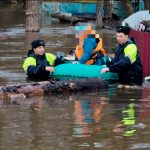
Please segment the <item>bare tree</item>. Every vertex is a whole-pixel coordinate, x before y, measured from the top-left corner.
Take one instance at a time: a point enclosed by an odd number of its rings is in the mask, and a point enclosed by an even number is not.
[[[40,0],[26,0],[26,31],[31,32],[38,32],[39,30],[39,14]]]
[[[133,8],[131,2],[132,1],[126,0],[121,0],[121,3],[125,10],[128,16],[129,16],[134,13]]]
[[[15,4],[17,4],[17,0],[5,0],[4,3]]]
[[[108,19],[112,18],[113,4],[113,0],[104,0],[104,16],[107,20]]]
[[[103,26],[103,22],[101,12],[101,8],[102,0],[97,0],[97,4],[96,17],[96,23],[98,28],[102,28]]]
[[[1,3],[1,1],[5,4],[11,4],[11,6],[16,6],[20,3],[24,3],[25,6],[26,0],[0,0]]]
[[[4,4],[9,4],[12,8],[17,6],[18,3],[17,0],[4,0],[4,2],[3,0]]]

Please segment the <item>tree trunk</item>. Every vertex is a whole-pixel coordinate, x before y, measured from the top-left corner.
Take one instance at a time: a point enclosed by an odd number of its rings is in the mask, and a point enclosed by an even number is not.
[[[103,79],[99,78],[88,78],[88,79],[70,80],[55,81],[55,80],[39,82],[33,83],[15,84],[3,86],[0,86],[0,99],[14,99],[12,98],[19,99],[23,99],[27,97],[37,96],[41,96],[46,93],[58,93],[82,91],[89,91],[93,90],[104,89],[108,88],[108,82]]]
[[[39,11],[40,1],[38,0],[26,0],[26,31],[29,32],[38,32],[39,30]]]
[[[5,0],[4,3],[15,4],[17,4],[17,0]]]
[[[109,19],[112,18],[113,5],[113,1],[111,0],[104,0],[104,17],[105,19]]]
[[[135,0],[133,4],[134,12],[140,11],[139,10],[139,6],[140,0]]]
[[[26,6],[26,0],[23,0],[24,5]]]
[[[121,3],[124,8],[127,15],[128,16],[129,16],[134,13],[132,5],[130,1],[128,0],[121,0]]]
[[[17,0],[5,0],[4,2],[5,4],[9,4],[12,8],[17,6],[18,3]]]
[[[102,28],[103,26],[103,22],[101,14],[101,10],[100,12],[101,8],[102,1],[101,0],[97,0],[97,4],[96,17],[96,23],[98,28]]]
[[[150,1],[148,0],[144,0],[145,11],[146,10],[150,10]]]

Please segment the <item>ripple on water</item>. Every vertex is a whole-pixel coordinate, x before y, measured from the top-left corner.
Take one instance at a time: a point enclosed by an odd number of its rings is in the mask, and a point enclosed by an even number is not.
[[[0,83],[7,83],[5,82],[9,83],[20,82],[25,82],[26,80],[26,75],[23,73],[12,72],[7,70],[3,70],[1,71],[0,72]]]
[[[129,148],[132,149],[141,149],[139,150],[143,149],[148,148],[150,149],[150,143],[136,143],[138,144],[134,144]]]
[[[25,29],[23,25],[18,26],[10,28],[5,29],[7,30],[2,30],[0,33],[4,33],[9,36],[13,36],[22,35],[25,33]]]

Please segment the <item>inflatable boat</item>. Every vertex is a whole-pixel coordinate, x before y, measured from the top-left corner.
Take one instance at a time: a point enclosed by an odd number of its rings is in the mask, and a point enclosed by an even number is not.
[[[55,71],[51,74],[52,77],[60,79],[64,79],[81,78],[94,78],[96,77],[101,78],[107,80],[118,80],[118,77],[116,73],[107,72],[102,74],[101,71],[103,67],[104,69],[104,66],[92,65],[83,64],[79,64],[65,63],[67,64],[62,64],[55,67]]]

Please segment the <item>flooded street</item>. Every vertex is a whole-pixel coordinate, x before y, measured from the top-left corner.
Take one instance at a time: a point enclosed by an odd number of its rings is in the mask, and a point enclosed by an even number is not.
[[[41,25],[40,32],[28,33],[30,32],[25,32],[25,11],[17,10],[8,10],[3,8],[1,11],[0,15],[2,19],[2,21],[0,24],[0,35],[5,35],[9,38],[0,41],[0,57],[0,84],[7,83],[22,82],[26,82],[26,76],[23,71],[22,66],[23,61],[27,53],[31,48],[31,42],[36,39],[42,39],[46,41],[46,51],[51,53],[56,54],[57,51],[61,51],[67,54],[68,54],[70,50],[75,49],[75,44],[76,46],[77,40],[74,34],[73,33],[74,27],[69,24],[60,24],[59,21],[53,19],[49,17],[42,16],[41,19]],[[111,39],[115,37],[112,37],[112,31],[107,30],[109,31],[108,32],[102,31],[98,31],[103,38],[104,40],[104,47],[107,49],[111,50],[111,47],[115,47],[114,43]]]
[[[0,149],[7,150],[11,149],[12,150],[55,150],[53,149],[62,150],[62,149],[69,150],[88,150],[106,149],[110,150],[115,149],[119,150],[140,149],[148,150],[150,147],[149,139],[150,135],[150,99],[147,95],[150,91],[148,90],[119,90],[111,87],[108,91],[100,91],[88,93],[79,93],[67,95],[49,95],[45,97],[36,97],[22,101],[9,102],[1,104],[0,113]]]
[[[119,150],[129,150],[142,149],[146,150],[150,149],[150,89],[146,88],[136,89],[119,89],[114,85],[110,85],[109,89],[105,90],[84,92],[84,93],[63,94],[59,93],[55,95],[47,95],[43,97],[35,97],[23,100],[15,99],[11,101],[6,101],[0,100],[0,149],[3,150],[97,150],[102,149],[110,150],[114,149]],[[0,15],[1,19],[0,26],[0,35],[5,35],[9,38],[0,41],[0,86],[7,83],[30,82],[26,80],[26,76],[22,69],[23,60],[27,52],[31,48],[30,45],[31,41],[37,38],[42,39],[46,41],[46,51],[56,54],[57,51],[61,51],[67,54],[70,50],[74,48],[77,42],[72,33],[73,27],[69,24],[61,24],[57,21],[50,18],[41,17],[42,21],[40,31],[39,33],[25,33],[25,11],[0,8]],[[114,31],[105,30],[97,32],[103,37],[104,42],[104,46],[111,54],[116,44],[113,32]]]

